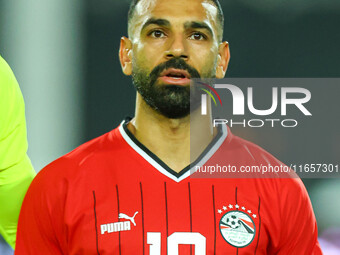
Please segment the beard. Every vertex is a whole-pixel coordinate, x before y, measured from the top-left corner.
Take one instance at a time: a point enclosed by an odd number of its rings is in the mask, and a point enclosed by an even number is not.
[[[190,74],[191,78],[201,78],[201,76],[197,70],[189,65],[181,58],[172,58],[172,59],[157,66],[149,73],[134,65],[132,76],[133,84],[146,103],[153,109],[165,117],[172,119],[179,119],[188,116],[190,112],[196,110],[200,104],[200,91],[189,85],[187,86],[166,85],[157,83],[157,80],[162,72],[170,68],[185,70]],[[211,70],[206,77],[213,77],[214,70]]]

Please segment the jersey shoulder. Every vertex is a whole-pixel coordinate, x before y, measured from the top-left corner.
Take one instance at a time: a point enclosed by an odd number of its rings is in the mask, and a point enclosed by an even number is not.
[[[287,193],[294,194],[298,195],[299,194],[303,197],[308,199],[308,194],[304,185],[302,181],[296,173],[289,167],[263,148],[258,145],[254,143],[234,135],[233,138],[235,143],[244,148],[249,155],[250,156],[255,159],[258,164],[262,164],[264,166],[280,166],[284,167],[282,171],[268,174],[268,177],[273,177],[277,184],[279,189],[286,189]]]
[[[233,134],[228,127],[228,136],[214,157],[215,161],[223,163],[227,161],[229,165],[236,167],[237,171],[233,174],[235,178],[294,178],[298,179],[298,177],[294,171],[270,153],[258,145]]]
[[[116,160],[114,156],[117,151],[122,150],[122,139],[117,128],[113,130],[89,141],[81,145],[70,152],[52,162],[43,168],[38,174],[36,178],[38,182],[44,183],[48,186],[52,182],[61,181],[65,180],[70,181],[75,179],[80,176],[90,174],[92,176],[91,169],[100,169],[101,165],[105,164],[105,160],[110,156],[110,160]],[[91,168],[91,164],[96,167]]]
[[[269,190],[271,190],[273,194],[278,194],[273,201],[279,200],[279,196],[282,201],[288,205],[293,205],[302,201],[307,205],[304,208],[308,211],[312,211],[307,191],[302,181],[296,173],[288,166],[287,166],[263,148],[249,141],[232,134],[229,132],[229,137],[224,144],[224,148],[229,151],[230,154],[234,160],[234,164],[246,166],[255,166],[256,169],[261,169],[256,167],[267,167],[268,170],[271,165],[275,171],[271,172],[269,170],[265,173],[249,173],[253,178],[249,179],[249,175],[240,175],[241,178],[246,177],[245,182],[252,182],[256,183],[257,187],[262,187],[263,194],[268,194],[267,197],[270,196]]]
[[[264,163],[276,165],[283,165],[283,163],[263,148],[250,141],[244,139],[229,132],[228,137],[224,145],[227,150],[239,155],[240,158],[247,158],[253,163]]]

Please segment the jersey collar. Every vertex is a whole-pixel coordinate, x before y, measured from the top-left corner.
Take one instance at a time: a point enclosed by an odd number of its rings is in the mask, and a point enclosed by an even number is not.
[[[178,173],[173,170],[168,166],[145,146],[137,140],[135,136],[128,130],[127,125],[132,118],[127,118],[119,125],[119,131],[123,138],[128,144],[131,147],[150,164],[160,172],[164,175],[168,177],[177,182],[179,182],[188,177],[197,170],[194,169],[196,165],[202,166],[207,162],[218,149],[228,136],[228,130],[226,125],[223,125],[220,129],[219,127],[218,133],[207,147],[199,157],[199,158],[189,165],[183,169]]]

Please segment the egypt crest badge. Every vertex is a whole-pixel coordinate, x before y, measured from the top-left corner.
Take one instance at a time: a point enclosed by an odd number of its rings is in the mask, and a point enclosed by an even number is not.
[[[229,204],[229,208],[225,206],[222,208],[225,210],[218,210],[219,215],[220,214],[224,213],[220,220],[219,225],[220,232],[225,241],[231,245],[235,247],[240,248],[248,246],[254,239],[256,233],[256,229],[255,224],[252,217],[256,218],[255,214],[249,214],[250,210],[246,211],[244,207],[238,209],[239,205],[235,205],[236,209],[230,210],[226,210],[226,208],[230,209],[235,206]]]

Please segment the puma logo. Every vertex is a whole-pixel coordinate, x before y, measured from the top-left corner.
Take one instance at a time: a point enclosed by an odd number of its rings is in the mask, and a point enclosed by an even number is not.
[[[118,218],[121,219],[126,219],[131,221],[134,225],[135,227],[136,225],[134,218],[135,218],[135,217],[138,213],[138,211],[134,213],[133,217],[129,217],[129,216],[123,213],[119,213],[119,214]]]

